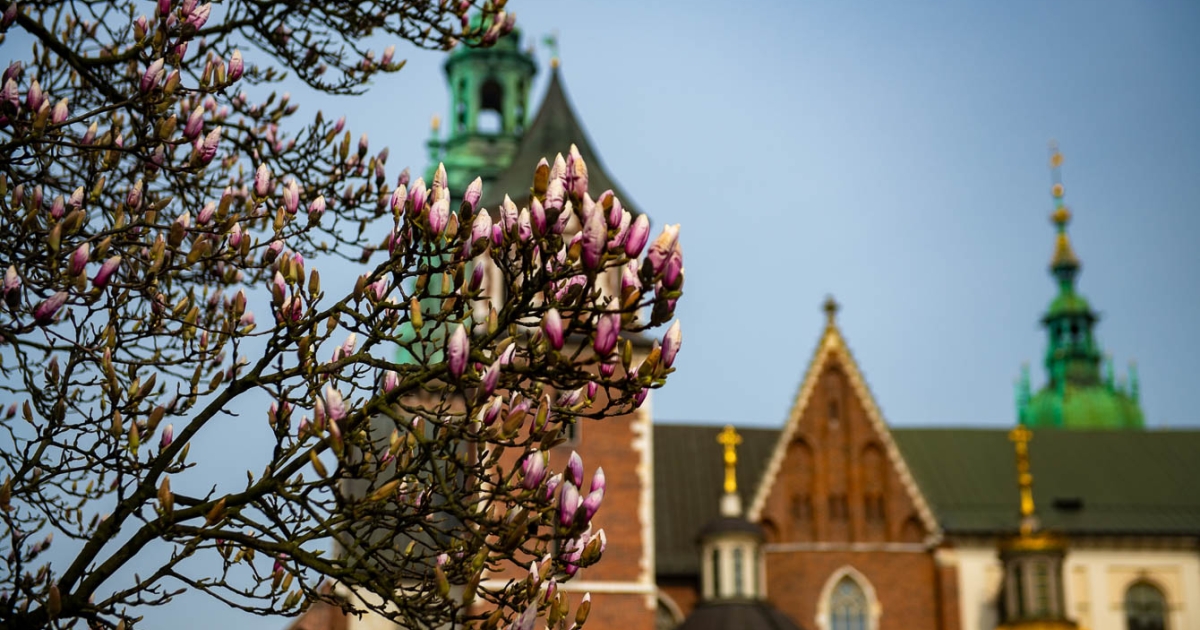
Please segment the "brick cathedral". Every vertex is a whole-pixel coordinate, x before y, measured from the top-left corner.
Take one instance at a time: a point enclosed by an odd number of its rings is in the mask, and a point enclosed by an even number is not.
[[[1056,293],[1041,321],[1047,332],[1046,383],[1034,393],[1027,371],[1018,381],[1016,429],[918,429],[889,427],[837,320],[838,305],[830,297],[824,304],[826,319],[788,415],[778,429],[655,424],[650,399],[633,415],[584,426],[552,455],[551,465],[561,469],[572,451],[608,472],[608,493],[594,523],[610,534],[605,560],[561,586],[577,600],[587,591],[593,599],[590,630],[695,630],[789,628],[820,630],[989,630],[993,629],[1200,630],[1200,490],[1200,431],[1145,429],[1135,372],[1118,384],[1094,333],[1099,316],[1074,286],[1080,265],[1069,240],[1062,184],[1053,184],[1055,238],[1050,269]],[[431,169],[444,162],[451,190],[462,190],[477,174],[485,180],[485,207],[498,206],[504,192],[527,190],[530,166],[575,144],[587,162],[594,189],[611,189],[630,207],[634,205],[602,163],[569,100],[557,59],[552,60],[548,89],[532,118],[527,105],[537,65],[516,31],[488,49],[457,48],[445,61],[452,111],[428,144]],[[297,630],[352,630],[390,627],[377,620],[348,618],[315,608],[291,625]],[[1056,179],[1061,159],[1056,151],[1051,160]]]

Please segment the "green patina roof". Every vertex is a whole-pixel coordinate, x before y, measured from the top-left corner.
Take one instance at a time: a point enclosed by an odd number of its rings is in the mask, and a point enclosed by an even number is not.
[[[1062,394],[1050,389],[1044,389],[1033,396],[1026,411],[1028,426],[1039,427],[1113,429],[1143,428],[1144,424],[1143,415],[1137,403],[1124,393],[1099,385],[1081,388],[1067,383]],[[1057,407],[1062,404],[1062,426],[1057,425]]]
[[[1136,432],[1035,430],[1030,450],[1036,511],[1044,527],[1069,535],[1200,535],[1200,494],[1193,481],[1200,478],[1200,431],[1164,430]],[[894,429],[890,431],[940,525],[949,534],[1013,534],[1019,530],[1019,509],[1015,457],[1005,429]],[[703,526],[717,516],[724,469],[716,439],[720,426],[660,425],[654,426],[655,478],[655,538],[658,575],[695,576],[699,571],[699,554],[694,540]],[[781,431],[738,428],[744,440],[738,451],[738,487],[747,508]],[[1082,503],[1078,512],[1055,507],[1055,499],[1079,499]]]
[[[1086,315],[1091,316],[1093,312],[1087,300],[1072,289],[1067,291],[1059,293],[1052,301],[1045,316],[1048,319],[1069,315]]]

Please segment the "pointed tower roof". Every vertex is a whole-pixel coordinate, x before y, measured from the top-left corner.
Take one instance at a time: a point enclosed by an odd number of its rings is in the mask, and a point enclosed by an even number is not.
[[[1054,208],[1050,217],[1056,231],[1055,245],[1049,269],[1058,286],[1058,292],[1041,321],[1049,333],[1045,361],[1049,382],[1035,396],[1029,397],[1027,381],[1024,377],[1018,391],[1018,416],[1021,423],[1031,427],[1094,428],[1143,428],[1143,415],[1138,405],[1136,389],[1121,391],[1101,375],[1102,352],[1093,330],[1099,318],[1088,302],[1076,289],[1076,282],[1081,265],[1071,243],[1067,230],[1072,214],[1063,202],[1065,191],[1061,179],[1062,155],[1052,142],[1050,160]]]
[[[518,148],[507,169],[498,176],[495,182],[485,186],[482,206],[491,209],[499,206],[507,194],[519,205],[528,198],[535,166],[542,157],[552,162],[557,154],[567,152],[571,144],[575,144],[588,166],[589,189],[600,192],[610,188],[621,201],[623,206],[636,216],[639,212],[629,196],[622,191],[614,179],[608,174],[572,106],[565,90],[558,63],[552,63],[550,82],[537,116],[525,131]]]

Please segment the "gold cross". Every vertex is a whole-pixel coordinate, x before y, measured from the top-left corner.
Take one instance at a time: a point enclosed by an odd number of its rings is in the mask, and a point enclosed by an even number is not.
[[[742,443],[742,438],[731,425],[727,425],[717,438],[717,442],[724,447],[724,461],[725,471],[724,490],[726,494],[732,494],[736,492],[737,488],[735,471],[737,462],[736,447]]]
[[[1034,502],[1032,492],[1033,477],[1030,471],[1029,444],[1033,436],[1031,431],[1023,425],[1019,425],[1009,433],[1009,439],[1014,443],[1017,461],[1018,482],[1020,493],[1020,510],[1023,520],[1022,529],[1025,534],[1033,533],[1024,531],[1028,526],[1024,523],[1029,523],[1034,512]]]

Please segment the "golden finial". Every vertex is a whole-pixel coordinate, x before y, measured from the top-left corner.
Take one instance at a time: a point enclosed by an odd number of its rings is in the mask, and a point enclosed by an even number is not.
[[[558,31],[556,30],[550,32],[550,34],[542,38],[542,43],[546,45],[546,48],[550,48],[550,68],[558,68],[559,64],[558,53]]]
[[[431,130],[436,133],[440,127],[440,117],[437,115],[433,115],[431,122]]]
[[[1073,251],[1066,229],[1071,217],[1069,209],[1064,205],[1063,201],[1065,190],[1061,180],[1061,167],[1064,160],[1056,142],[1051,140],[1050,147],[1051,154],[1050,161],[1052,176],[1052,186],[1051,191],[1055,208],[1051,215],[1051,219],[1056,228],[1057,234],[1054,254],[1051,267],[1068,269],[1078,267],[1078,260]]]
[[[1030,469],[1029,444],[1033,436],[1031,431],[1023,425],[1019,425],[1009,433],[1009,438],[1014,444],[1016,453],[1018,480],[1020,495],[1021,533],[1024,537],[1032,534],[1035,527],[1034,513],[1035,509],[1032,490],[1033,477]]]
[[[732,425],[727,425],[717,438],[717,442],[724,447],[724,464],[725,468],[724,489],[725,494],[733,494],[737,492],[736,473],[736,465],[737,461],[736,448],[743,440]]]
[[[840,308],[839,304],[832,295],[828,295],[823,304],[823,310],[826,316],[828,326],[833,326],[836,320],[836,316]]]

